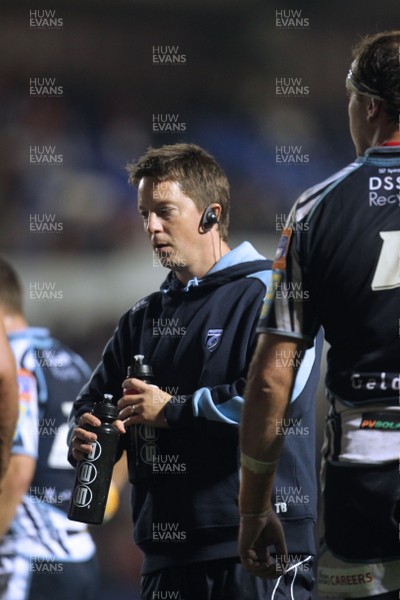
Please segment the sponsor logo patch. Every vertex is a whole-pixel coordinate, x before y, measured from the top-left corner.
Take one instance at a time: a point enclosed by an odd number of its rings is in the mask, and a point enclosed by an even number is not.
[[[365,430],[392,431],[400,431],[400,412],[392,412],[379,411],[375,412],[371,412],[363,413],[360,425],[360,429]]]

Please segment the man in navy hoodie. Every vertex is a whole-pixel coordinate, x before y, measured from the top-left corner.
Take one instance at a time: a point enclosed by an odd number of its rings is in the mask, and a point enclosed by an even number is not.
[[[263,599],[296,592],[296,598],[310,598],[313,585],[312,560],[314,552],[313,529],[316,513],[316,470],[308,468],[314,459],[314,397],[318,381],[320,348],[311,347],[298,373],[290,411],[280,427],[282,435],[286,435],[285,453],[276,482],[276,504],[283,517],[292,567],[278,582],[267,582],[248,574],[240,565],[237,546],[239,520],[238,501],[239,476],[238,429],[248,366],[254,349],[257,323],[271,271],[271,262],[265,259],[246,241],[231,251],[227,242],[229,214],[229,185],[225,175],[212,156],[196,145],[177,144],[150,150],[129,168],[130,181],[138,187],[138,207],[155,256],[170,272],[160,290],[137,302],[121,319],[113,337],[106,346],[101,362],[77,399],[71,418],[71,462],[82,459],[89,451],[96,436],[81,427],[87,423],[98,426],[101,422],[89,413],[95,401],[108,392],[119,400],[120,418],[115,424],[121,433],[121,450],[127,449],[132,490],[132,508],[135,541],[145,554],[142,572],[142,599],[147,600],[169,596],[183,600]],[[153,367],[156,387],[126,374],[136,354]]]

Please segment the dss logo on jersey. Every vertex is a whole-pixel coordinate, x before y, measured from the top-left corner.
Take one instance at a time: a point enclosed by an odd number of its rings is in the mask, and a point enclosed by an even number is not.
[[[388,205],[396,205],[400,207],[400,176],[387,175],[383,176],[374,176],[369,178],[369,207],[380,207]]]

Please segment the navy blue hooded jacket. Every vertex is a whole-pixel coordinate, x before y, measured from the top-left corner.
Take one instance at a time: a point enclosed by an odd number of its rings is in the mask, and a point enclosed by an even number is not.
[[[190,281],[185,288],[171,272],[160,290],[139,301],[121,319],[114,335],[105,348],[101,362],[77,399],[71,418],[74,424],[81,414],[91,410],[93,403],[106,393],[112,394],[117,401],[121,396],[121,386],[134,355],[141,354],[153,369],[157,386],[174,396],[163,411],[170,429],[157,429],[140,425],[133,437],[132,432],[121,437],[121,449],[127,449],[133,467],[132,508],[135,541],[145,554],[143,574],[172,565],[238,556],[237,545],[239,519],[238,502],[239,474],[238,427],[248,366],[256,343],[256,328],[271,271],[271,261],[265,260],[247,241],[222,257],[203,279]],[[290,553],[314,553],[313,526],[316,515],[316,491],[314,423],[315,394],[318,383],[320,349],[310,348],[296,378],[289,421],[281,425],[287,434],[276,483],[278,509],[283,520]]]

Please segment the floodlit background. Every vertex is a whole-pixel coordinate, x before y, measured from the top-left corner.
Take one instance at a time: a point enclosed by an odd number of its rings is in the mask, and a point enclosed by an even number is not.
[[[82,354],[94,368],[121,314],[138,299],[159,287],[167,272],[154,260],[136,211],[136,192],[126,184],[125,163],[140,156],[148,146],[183,141],[198,143],[214,155],[228,174],[232,187],[231,246],[247,238],[262,252],[272,257],[283,221],[298,193],[353,160],[354,153],[347,125],[347,105],[344,82],[351,60],[351,47],[362,35],[398,26],[400,11],[395,1],[355,0],[335,3],[261,0],[54,0],[53,4],[28,1],[1,2],[0,37],[3,46],[0,55],[0,167],[1,253],[18,268],[26,288],[26,312],[31,324],[49,326],[54,334]],[[139,580],[140,554],[132,542],[128,494],[126,490],[118,517],[95,532],[104,576],[104,597],[132,598]],[[50,10],[57,21],[55,28],[37,25]],[[298,27],[283,25],[287,19],[298,18]],[[322,422],[325,405],[321,391],[319,415]],[[168,55],[176,64],[167,64],[159,57]],[[52,292],[53,300],[46,300],[42,290]]]

